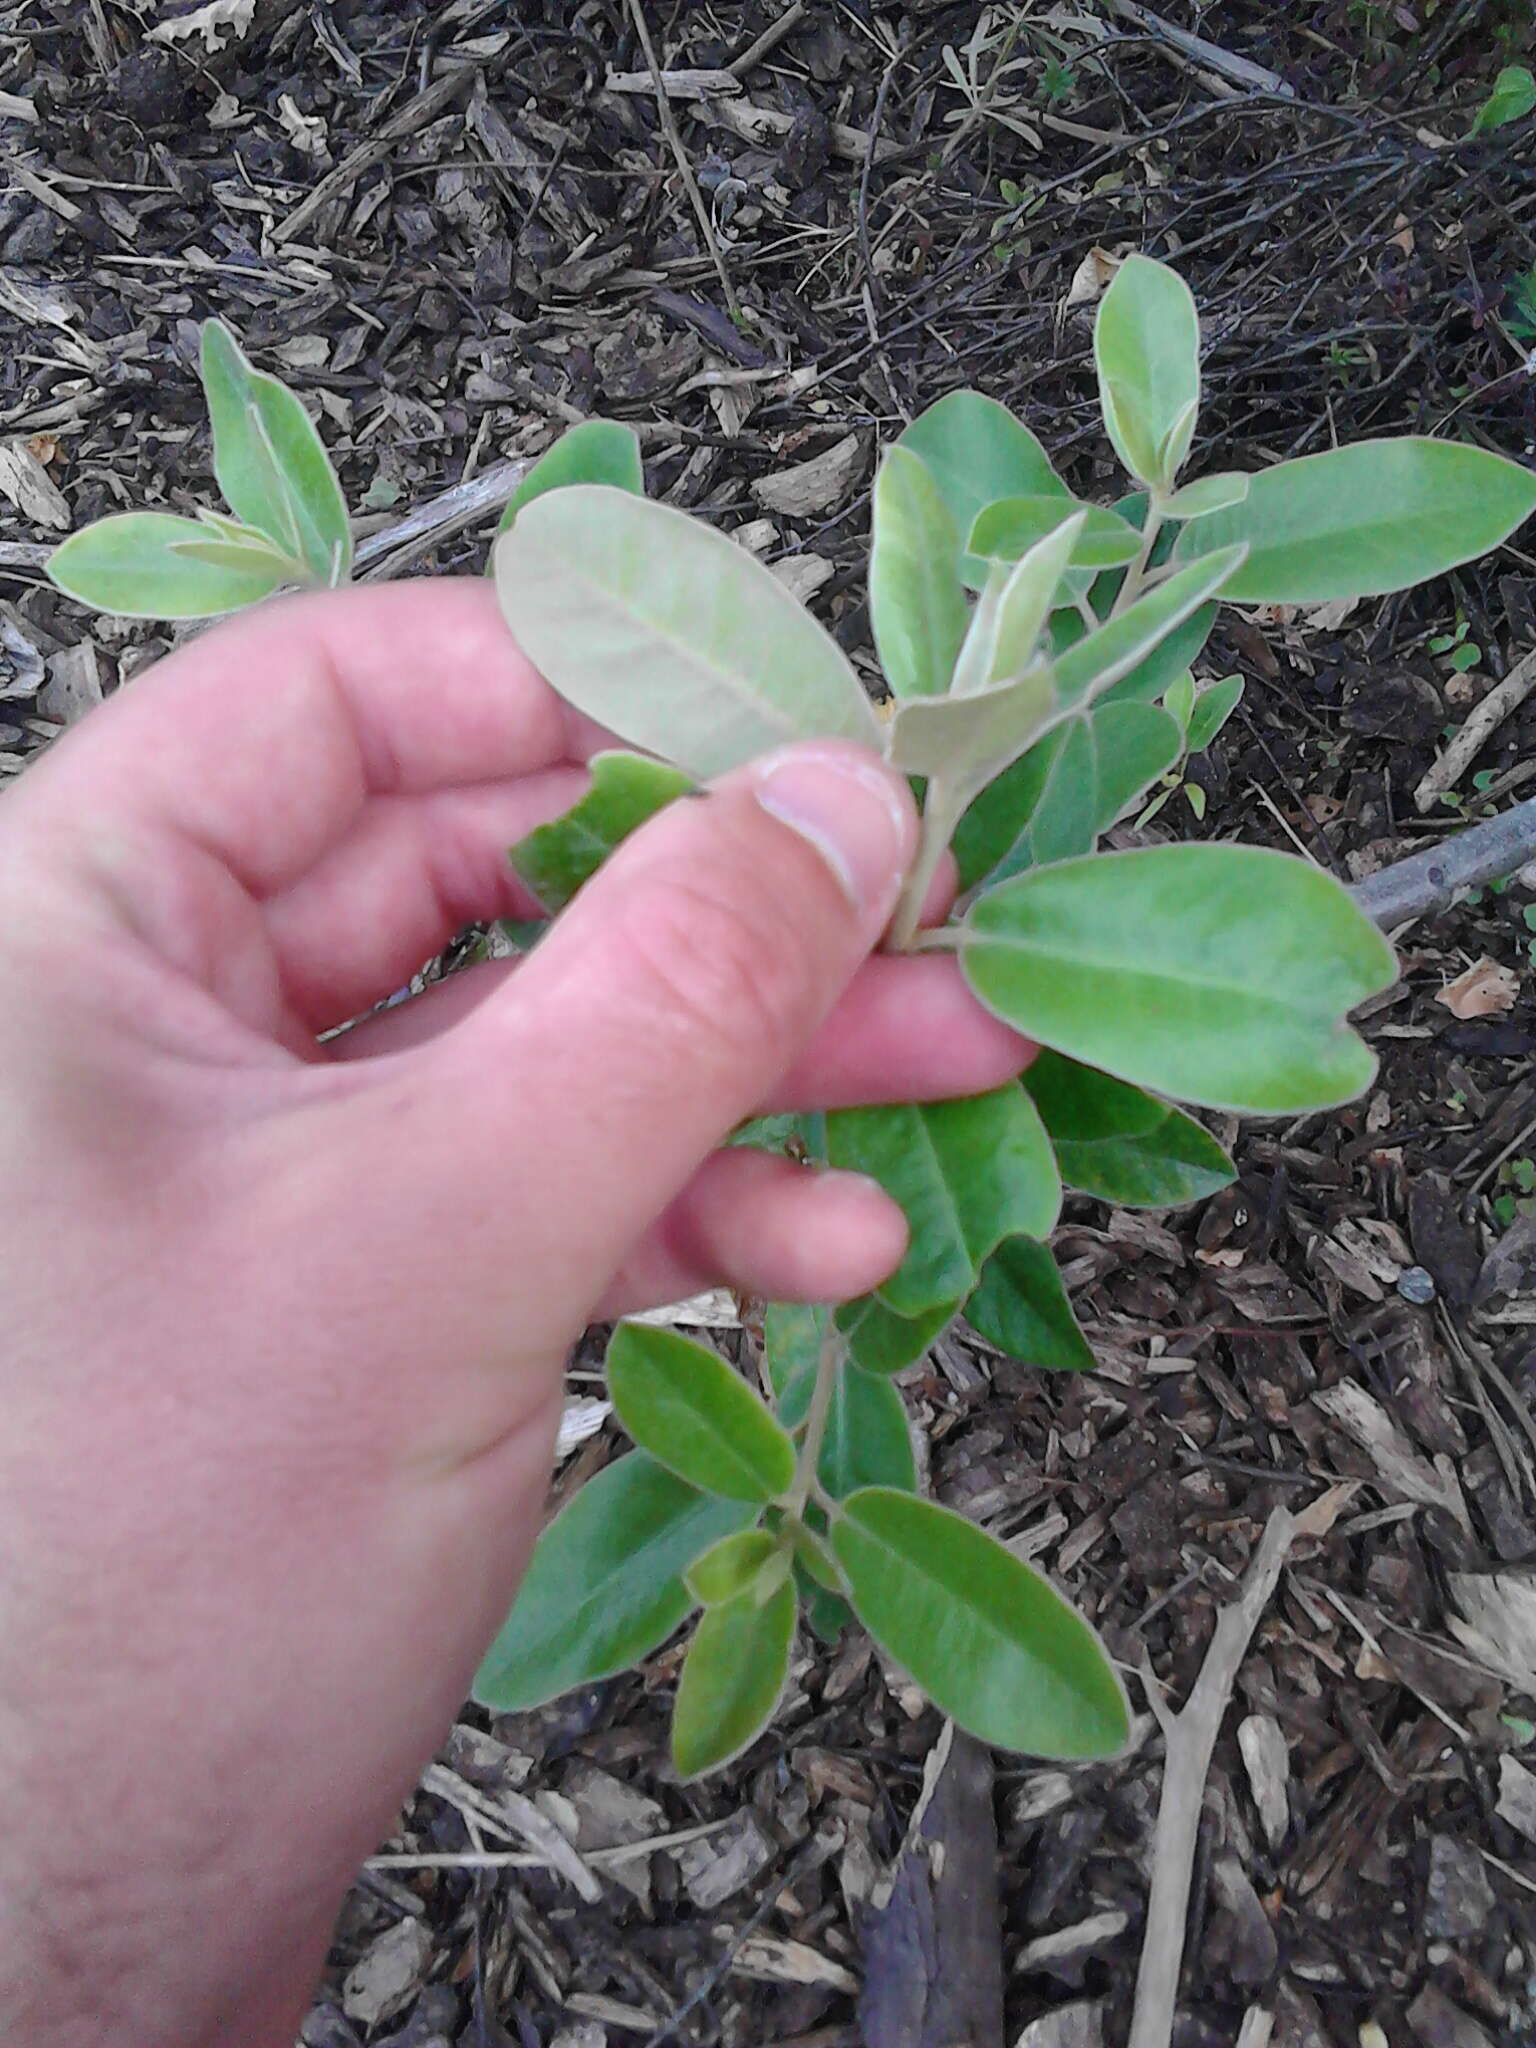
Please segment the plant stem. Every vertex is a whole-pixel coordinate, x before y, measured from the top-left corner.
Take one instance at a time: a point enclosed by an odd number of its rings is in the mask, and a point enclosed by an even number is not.
[[[827,1326],[818,1362],[816,1378],[799,1446],[795,1475],[785,1504],[787,1512],[796,1519],[803,1519],[806,1504],[816,1486],[820,1452],[824,1441],[836,1379],[844,1359],[846,1347],[829,1308]]]
[[[1118,617],[1130,607],[1141,594],[1146,582],[1148,565],[1164,520],[1165,495],[1154,489],[1149,491],[1147,511],[1142,531],[1141,546],[1137,556],[1130,566],[1110,613],[1111,618]]]
[[[920,846],[893,916],[886,943],[886,950],[901,952],[912,950],[917,940],[923,905],[939,865],[974,790],[963,785],[953,787],[936,777],[929,780],[924,802]]]

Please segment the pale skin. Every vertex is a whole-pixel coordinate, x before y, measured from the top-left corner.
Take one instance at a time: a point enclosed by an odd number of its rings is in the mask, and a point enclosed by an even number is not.
[[[820,743],[741,770],[636,834],[522,966],[473,971],[322,1046],[319,1035],[371,1008],[470,920],[526,913],[504,847],[575,800],[596,736],[566,710],[518,654],[483,583],[442,581],[279,602],[199,638],[109,701],[27,775],[0,811],[0,1240],[5,1310],[0,1416],[0,2013],[17,2048],[288,2047],[315,1985],[340,1897],[445,1732],[515,1588],[542,1514],[565,1355],[585,1324],[723,1282],[778,1299],[840,1299],[878,1282],[902,1255],[903,1219],[870,1183],[718,1146],[753,1110],[964,1094],[1010,1078],[1027,1049],[968,998],[951,959],[873,957],[917,841],[906,787],[856,748]]]

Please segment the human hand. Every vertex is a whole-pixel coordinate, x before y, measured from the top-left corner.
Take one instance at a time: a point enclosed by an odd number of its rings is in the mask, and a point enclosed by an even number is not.
[[[1016,1073],[1024,1048],[968,998],[948,958],[872,959],[916,838],[906,789],[868,756],[829,742],[734,775],[638,833],[516,970],[474,969],[322,1046],[316,1037],[381,1000],[469,920],[527,913],[503,849],[575,799],[593,739],[518,656],[482,583],[433,582],[281,602],[199,639],[123,691],[27,775],[0,815],[0,1166],[8,1353],[0,1388],[0,2009],[26,2044],[290,2042],[345,1886],[442,1735],[513,1592],[540,1519],[565,1352],[587,1322],[724,1282],[779,1298],[839,1299],[877,1283],[901,1257],[904,1224],[878,1188],[718,1144],[754,1109],[970,1093]]]

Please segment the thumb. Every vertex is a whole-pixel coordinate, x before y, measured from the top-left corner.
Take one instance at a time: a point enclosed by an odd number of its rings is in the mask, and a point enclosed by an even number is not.
[[[486,1203],[517,1212],[524,1247],[542,1243],[553,1293],[568,1279],[585,1308],[635,1240],[670,1204],[733,1125],[752,1112],[811,1039],[887,925],[916,846],[917,820],[907,784],[867,752],[828,740],[789,747],[721,780],[696,800],[676,803],[622,846],[506,985],[437,1044],[436,1103],[465,1103],[469,1115],[452,1117],[456,1180]],[[526,1206],[517,1177],[534,1184]]]

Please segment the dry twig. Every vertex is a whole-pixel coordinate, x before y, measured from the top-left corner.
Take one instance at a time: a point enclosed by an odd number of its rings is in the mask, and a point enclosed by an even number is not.
[[[1467,767],[1475,759],[1495,730],[1515,711],[1536,688],[1536,649],[1531,649],[1475,707],[1414,790],[1414,805],[1421,814],[1428,811],[1440,795],[1453,789]]]
[[[1150,1895],[1128,2048],[1168,2048],[1172,2037],[1197,1840],[1206,1783],[1214,1747],[1242,1660],[1276,1585],[1298,1525],[1285,1508],[1276,1508],[1269,1518],[1238,1597],[1218,1618],[1212,1642],[1184,1709],[1171,1713],[1149,1668],[1143,1670],[1143,1684],[1166,1741],[1164,1775],[1154,1835]]]

